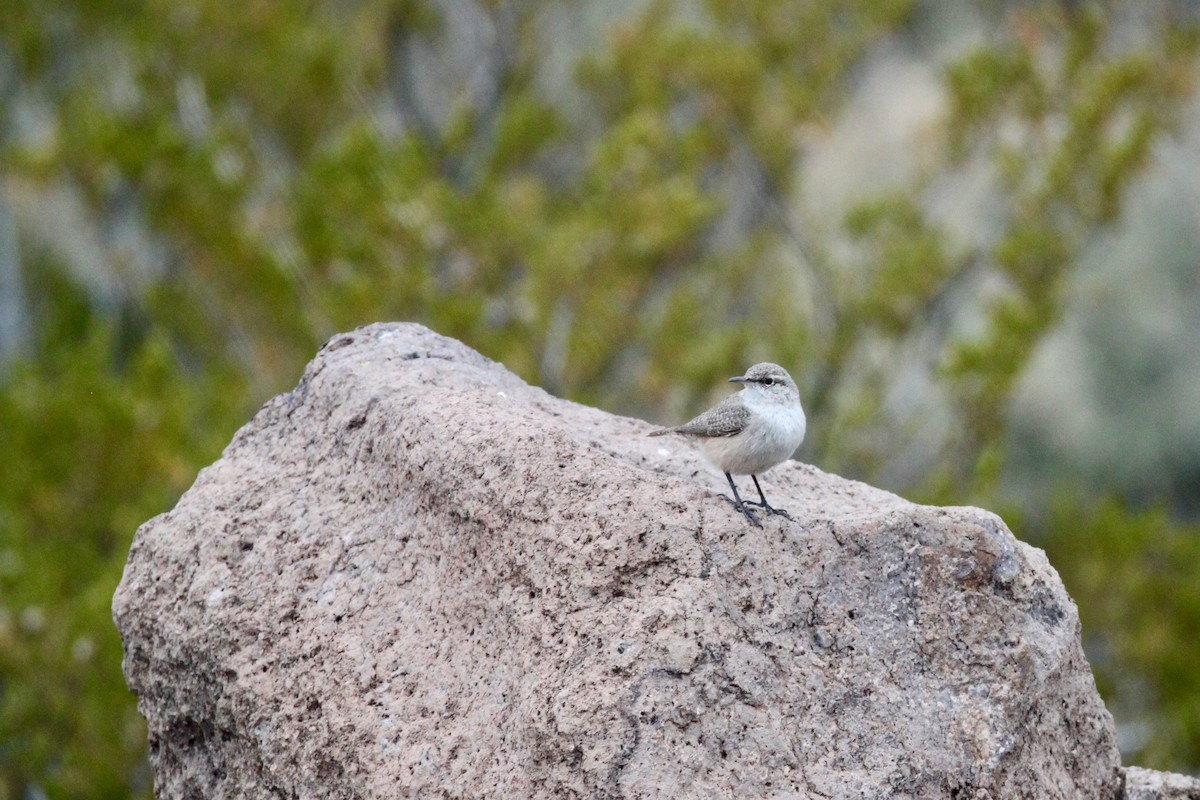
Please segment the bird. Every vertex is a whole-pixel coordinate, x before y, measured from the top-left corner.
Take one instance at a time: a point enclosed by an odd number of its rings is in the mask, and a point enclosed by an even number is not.
[[[726,398],[710,409],[684,424],[651,431],[650,437],[675,433],[699,439],[709,460],[723,471],[733,493],[732,505],[756,527],[762,528],[762,524],[748,505],[758,506],[767,513],[791,518],[787,511],[770,506],[756,476],[789,459],[802,442],[806,431],[806,419],[795,382],[783,367],[772,363],[759,363],[749,368],[744,375],[730,378],[730,382],[743,384],[742,390]],[[733,478],[734,474],[751,476],[760,497],[760,502],[742,501]]]

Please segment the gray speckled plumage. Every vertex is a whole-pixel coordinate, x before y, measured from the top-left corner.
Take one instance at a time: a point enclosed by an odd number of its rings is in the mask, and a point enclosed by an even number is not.
[[[652,432],[650,436],[657,436],[669,433],[677,433],[708,438],[733,436],[744,430],[750,418],[750,412],[737,393],[726,398],[710,409],[684,424]]]

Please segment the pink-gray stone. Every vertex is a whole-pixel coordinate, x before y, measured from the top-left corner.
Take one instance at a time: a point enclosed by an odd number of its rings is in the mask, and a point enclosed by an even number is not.
[[[1041,551],[1017,541],[997,516],[979,509],[926,507],[793,461],[767,473],[763,488],[795,521],[772,516],[755,530],[718,495],[724,480],[685,439],[647,438],[651,425],[554,398],[455,341],[412,324],[372,325],[331,339],[308,368],[296,389],[267,403],[173,509],[138,530],[113,608],[125,647],[124,671],[148,723],[158,798],[1038,798],[1114,798],[1123,786],[1113,728],[1081,649],[1077,610]]]
[[[1127,767],[1122,770],[1124,779],[1124,800],[1200,800],[1200,779],[1181,775],[1133,767]]]

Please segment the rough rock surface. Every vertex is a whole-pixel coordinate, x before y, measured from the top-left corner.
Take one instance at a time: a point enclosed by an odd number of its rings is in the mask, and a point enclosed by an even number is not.
[[[375,325],[330,340],[293,391],[269,401],[173,509],[138,530],[113,608],[126,650],[124,670],[149,726],[158,797],[685,798],[1111,798],[1122,790],[1114,732],[1080,647],[1077,611],[1042,552],[1017,541],[996,516],[978,509],[925,507],[793,461],[768,472],[763,488],[795,521],[772,517],[757,531],[717,495],[724,480],[688,441],[646,437],[650,424],[555,399],[455,341],[414,325]]]
[[[1127,767],[1122,770],[1124,779],[1124,800],[1200,800],[1200,779],[1171,773],[1160,772],[1136,767]]]

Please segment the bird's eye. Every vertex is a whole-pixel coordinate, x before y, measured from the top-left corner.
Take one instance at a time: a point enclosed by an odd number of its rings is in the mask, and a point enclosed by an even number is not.
[[[761,382],[763,385],[772,386],[775,382],[772,377],[762,378]]]

